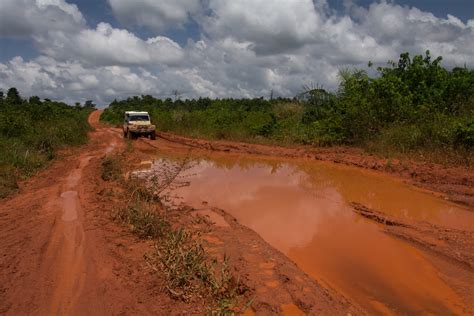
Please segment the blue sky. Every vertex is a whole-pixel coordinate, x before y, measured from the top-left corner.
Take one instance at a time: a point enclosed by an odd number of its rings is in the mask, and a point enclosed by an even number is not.
[[[425,11],[433,13],[436,17],[445,17],[449,14],[456,16],[465,22],[470,19],[474,18],[474,0],[397,0],[395,3],[406,6],[415,7]],[[115,27],[124,27],[121,23],[116,20],[107,0],[77,0],[68,2],[76,4],[86,19],[89,26],[94,26],[101,22],[106,22]],[[27,39],[11,39],[0,38],[0,61],[4,61],[18,55],[29,58],[39,55],[32,43]],[[200,34],[199,27],[196,23],[189,22],[184,29],[175,29],[164,32],[164,35],[173,39],[182,45],[190,38],[198,39]],[[344,0],[330,0],[329,5],[341,14],[344,14]],[[136,27],[132,29],[141,37],[145,38],[153,36],[153,32],[143,27]],[[355,2],[362,6],[367,7],[375,1],[371,0],[360,0]]]
[[[418,54],[429,48],[436,55],[443,55],[447,67],[474,65],[474,0],[398,0],[394,1],[348,0],[184,0],[155,1],[143,0],[76,0],[0,0],[0,89],[5,90],[14,85],[24,94],[64,100],[70,102],[92,99],[104,104],[114,99],[136,94],[168,95],[177,88],[189,97],[243,97],[266,96],[271,91],[281,96],[294,96],[304,84],[317,83],[329,89],[337,89],[339,69],[350,67],[364,68],[369,60],[381,65],[405,51]]]

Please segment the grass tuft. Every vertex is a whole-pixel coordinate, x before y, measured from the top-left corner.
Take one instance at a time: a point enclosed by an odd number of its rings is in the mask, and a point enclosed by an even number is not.
[[[246,289],[240,281],[236,279],[230,270],[229,262],[227,257],[221,262],[208,256],[203,248],[198,236],[190,232],[183,229],[171,230],[156,244],[153,254],[147,257],[148,261],[157,270],[163,271],[168,282],[167,289],[172,297],[188,302],[193,300],[193,298],[200,297],[212,301],[208,311],[214,315],[219,315],[234,314],[239,312],[238,304],[238,297],[245,293]]]
[[[156,209],[137,199],[134,203],[128,204],[124,207],[120,208],[113,213],[113,219],[119,221],[128,225],[133,233],[141,238],[146,239],[160,238],[164,236],[169,229],[170,225]]]
[[[106,181],[116,181],[121,179],[122,177],[122,172],[121,161],[119,157],[114,155],[115,156],[108,156],[103,159],[102,164],[101,178]]]
[[[18,189],[17,177],[15,173],[13,168],[0,168],[0,199],[6,197],[14,192]]]

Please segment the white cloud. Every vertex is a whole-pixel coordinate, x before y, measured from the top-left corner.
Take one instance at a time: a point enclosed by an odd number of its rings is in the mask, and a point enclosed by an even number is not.
[[[320,14],[316,11],[312,0],[275,0],[270,2],[265,0],[247,0],[235,1],[209,0],[209,7],[212,12],[211,17],[204,21],[205,31],[215,38],[231,37],[239,41],[251,43],[253,49],[258,53],[269,54],[297,49],[317,39],[321,23]]]
[[[420,11],[419,9],[399,6],[383,2],[376,4],[372,4],[367,11],[360,8],[358,17],[362,21],[356,26],[361,32],[371,36],[377,40],[381,47],[390,49],[398,54],[407,51],[414,53],[421,53],[428,49],[435,55],[442,55],[449,65],[469,65],[474,66],[474,56],[472,55],[474,38],[474,28],[469,23],[465,24],[458,18],[448,15],[446,19],[435,17],[432,13]]]
[[[42,54],[55,58],[61,61],[77,60],[89,65],[105,66],[110,65],[143,65],[154,66],[158,64],[172,65],[178,63],[183,56],[182,49],[177,43],[166,37],[158,36],[147,40],[143,40],[127,30],[114,28],[106,23],[99,23],[95,29],[88,28],[84,19],[77,6],[67,3],[63,0],[0,0],[0,36],[30,36]]]
[[[66,60],[70,59],[79,60],[87,64],[103,66],[110,65],[147,65],[152,66],[156,64],[163,64],[170,65],[175,64],[181,60],[183,56],[182,48],[175,42],[168,38],[159,36],[145,41],[139,38],[129,31],[122,29],[116,29],[105,23],[100,23],[96,29],[85,29],[73,34],[68,34],[61,32],[51,32],[43,36],[37,36],[36,40],[44,53],[60,60]]]
[[[407,51],[418,55],[429,48],[434,56],[442,55],[447,66],[474,66],[474,19],[465,23],[453,16],[439,18],[428,12],[383,1],[364,8],[347,1],[347,14],[336,13],[328,5],[326,0],[195,0],[191,1],[109,0],[114,13],[125,25],[144,26],[156,32],[157,36],[143,40],[131,30],[115,28],[104,22],[93,28],[88,27],[77,7],[62,0],[0,0],[0,9],[8,9],[10,13],[5,21],[5,10],[0,10],[0,36],[31,36],[42,56],[29,61],[18,58],[0,63],[0,89],[17,86],[24,94],[37,94],[44,97],[72,100],[96,99],[102,105],[114,99],[140,94],[152,94],[159,97],[168,97],[175,88],[186,97],[252,97],[269,96],[271,90],[278,96],[295,96],[305,84],[318,83],[329,89],[337,88],[337,71],[343,67],[366,67],[368,60],[384,65],[388,59],[396,59],[400,53]],[[190,40],[183,47],[159,33],[164,30],[183,27],[191,18],[199,24],[202,33],[199,40]],[[49,19],[55,19],[57,24],[45,23]],[[29,18],[24,25],[18,21]]]
[[[81,12],[78,9],[76,5],[67,3],[63,0],[36,0],[36,4],[39,9],[42,10],[47,10],[52,7],[56,7],[65,12],[71,16],[75,22],[80,22],[80,23],[84,22],[84,19]]]
[[[245,45],[259,54],[286,54],[303,55],[307,53],[314,57],[329,61],[335,65],[342,64],[360,65],[372,61],[381,63],[394,58],[402,52],[422,53],[427,49],[431,49],[433,53],[444,55],[449,64],[472,63],[472,58],[468,57],[467,49],[472,47],[473,32],[472,21],[465,24],[457,18],[450,15],[445,19],[435,17],[432,13],[420,11],[416,8],[404,7],[386,2],[374,3],[367,9],[350,4],[351,15],[338,16],[328,8],[326,1],[299,0],[290,0],[286,1],[244,0],[228,2],[221,0],[210,0],[209,7],[212,12],[211,17],[202,21],[205,31],[214,39],[230,38]]]
[[[78,28],[82,28],[85,24],[85,20],[76,5],[67,3],[63,0],[0,0],[0,36],[17,37],[24,36],[28,36],[36,34],[43,34],[50,31],[59,30],[67,32],[72,31]]]
[[[190,88],[186,78],[174,72],[163,71],[161,75],[153,75],[145,69],[117,66],[87,67],[77,61],[59,62],[52,58],[42,56],[26,62],[21,57],[17,57],[5,63],[0,63],[0,89],[5,91],[12,86],[17,87],[23,95],[37,95],[43,98],[47,98],[63,100],[72,104],[77,101],[94,100],[101,106],[105,106],[113,99],[125,98],[132,95],[151,94],[165,96],[170,96],[173,89],[180,87]]]
[[[198,12],[201,7],[201,0],[180,0],[166,1],[144,0],[136,0],[132,1],[126,0],[108,0],[114,14],[120,22],[126,25],[137,26],[143,26],[148,27],[155,31],[160,32],[170,28],[182,28],[189,19],[189,16]]]

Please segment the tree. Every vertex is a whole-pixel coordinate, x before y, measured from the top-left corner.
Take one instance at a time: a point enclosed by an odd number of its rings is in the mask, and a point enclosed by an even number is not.
[[[41,104],[41,101],[39,97],[37,96],[31,96],[29,99],[29,103],[32,104],[37,104],[35,105]]]
[[[6,103],[18,105],[22,103],[22,100],[18,91],[15,87],[13,87],[8,90],[6,100],[5,98]]]
[[[84,108],[86,108],[95,109],[96,107],[96,106],[93,102],[92,100],[87,100],[84,104]]]

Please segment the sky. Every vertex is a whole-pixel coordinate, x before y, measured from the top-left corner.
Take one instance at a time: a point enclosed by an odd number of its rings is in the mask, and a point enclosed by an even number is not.
[[[443,56],[443,63],[447,68],[467,66],[474,69],[474,0],[209,0],[0,0],[0,91],[16,86],[24,97],[36,95],[73,104],[90,100],[102,107],[117,99],[149,94],[161,98],[171,97],[176,90],[182,98],[267,97],[273,92],[273,96],[292,97],[301,92],[304,86],[320,86],[329,90],[336,90],[339,84],[338,72],[342,69],[353,68],[366,69],[369,61],[382,67],[390,60],[396,60],[401,53],[421,54],[430,49],[432,56]]]

